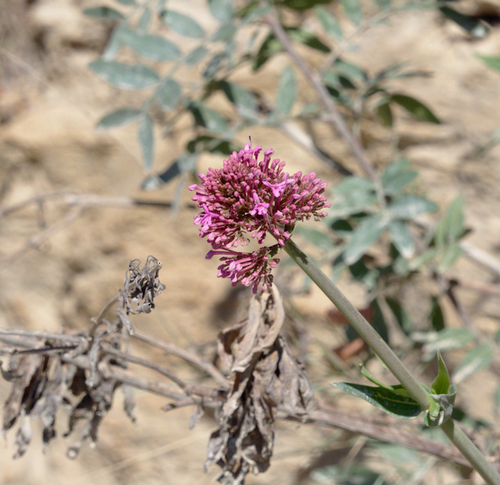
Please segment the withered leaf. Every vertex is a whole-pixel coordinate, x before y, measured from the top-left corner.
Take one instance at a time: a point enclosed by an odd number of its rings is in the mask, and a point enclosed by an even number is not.
[[[302,415],[308,412],[313,403],[312,389],[304,370],[293,357],[284,337],[280,334],[285,316],[282,301],[275,284],[271,290],[254,297],[251,303],[247,320],[226,330],[219,335],[218,350],[221,361],[231,368],[233,375],[233,386],[218,411],[219,428],[213,432],[209,441],[206,468],[216,462],[222,469],[222,474],[219,480],[229,485],[238,485],[243,483],[247,474],[251,471],[256,474],[268,470],[273,451],[275,414],[278,409],[286,412],[291,415]]]
[[[36,395],[44,385],[40,382],[44,379],[42,370],[47,362],[47,357],[40,354],[26,354],[21,357],[14,360],[16,367],[11,369],[10,374],[18,376],[13,382],[11,392],[4,405],[3,428],[4,433],[10,429],[15,423],[23,408],[30,410],[36,400]]]

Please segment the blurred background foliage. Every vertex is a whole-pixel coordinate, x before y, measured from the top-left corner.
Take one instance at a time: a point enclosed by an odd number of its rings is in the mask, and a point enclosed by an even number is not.
[[[342,0],[334,6],[330,0],[287,0],[274,2],[209,0],[208,9],[219,27],[208,33],[195,18],[171,9],[167,1],[116,0],[116,7],[100,6],[86,9],[83,13],[109,25],[110,37],[100,57],[88,66],[98,76],[122,90],[150,90],[151,95],[141,105],[117,106],[96,124],[101,131],[136,124],[145,176],[141,188],[151,191],[171,183],[177,183],[174,213],[179,209],[185,188],[196,178],[198,158],[205,152],[226,156],[242,147],[235,141],[238,134],[252,132],[252,127],[273,126],[292,134],[311,123],[329,123],[329,115],[320,102],[305,102],[300,93],[301,66],[290,57],[274,87],[274,98],[266,95],[269,89],[249,88],[234,79],[237,72],[257,80],[268,61],[287,50],[271,25],[274,18],[306,65],[309,51],[315,63],[310,67],[355,138],[367,144],[363,126],[366,119],[379,123],[393,142],[392,156],[376,169],[375,174],[357,175],[309,139],[309,150],[344,179],[328,191],[332,207],[321,225],[298,227],[294,231],[312,247],[316,258],[335,281],[347,273],[365,289],[369,303],[363,311],[385,340],[392,341],[397,334],[397,353],[414,356],[421,373],[439,353],[458,348],[466,351],[450,377],[456,385],[493,363],[500,339],[500,330],[493,340],[477,330],[464,314],[454,288],[460,283],[447,274],[463,253],[462,241],[468,232],[464,214],[464,196],[458,196],[448,207],[442,208],[428,198],[411,161],[399,153],[392,129],[397,118],[405,112],[421,123],[437,124],[441,122],[426,101],[409,95],[402,88],[405,79],[433,75],[412,68],[411,64],[392,64],[373,74],[343,57],[356,47],[356,37],[374,26],[382,28],[394,14],[410,10],[437,9],[447,20],[455,23],[473,39],[487,36],[489,25],[481,19],[459,13],[451,2],[374,0],[371,4]],[[368,451],[391,463],[391,472],[381,472],[369,461],[351,460],[349,464],[314,468],[310,478],[319,483],[366,484],[417,483],[437,460],[389,445],[371,442]],[[335,353],[324,351],[332,376],[356,375],[355,364],[372,358],[361,345],[352,346],[359,339],[352,329],[342,327],[348,343]],[[164,163],[155,160],[155,125],[166,138],[173,136],[187,115],[195,135],[185,144],[184,154]],[[435,282],[421,298],[418,315],[407,305],[403,296],[414,280]],[[453,307],[464,325],[458,328],[447,326],[442,306],[445,301]],[[479,158],[500,141],[498,129],[476,154]],[[458,409],[455,416],[473,427],[490,427],[488,422],[475,422]],[[500,71],[500,57],[478,56],[489,68]],[[187,82],[178,72],[187,67],[198,73]],[[349,20],[353,28],[344,34],[338,14]],[[498,386],[492,406],[498,411],[500,395]],[[307,291],[310,283],[305,280],[298,291]],[[335,323],[340,317],[332,310],[330,317]],[[491,437],[490,448],[497,442]]]

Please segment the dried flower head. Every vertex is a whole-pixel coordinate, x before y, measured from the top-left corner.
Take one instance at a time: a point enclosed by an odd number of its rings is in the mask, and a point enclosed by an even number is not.
[[[255,238],[261,245],[268,233],[276,239],[279,246],[284,246],[296,223],[312,218],[319,219],[327,215],[323,210],[330,206],[323,193],[327,184],[320,181],[314,172],[304,176],[301,172],[290,175],[283,171],[286,162],[276,159],[270,160],[274,149],[269,149],[264,152],[264,160],[258,160],[262,147],[247,145],[239,152],[233,152],[229,159],[224,161],[222,169],[210,168],[206,174],[200,174],[201,185],[193,185],[188,188],[196,193],[193,199],[203,211],[195,218],[194,223],[200,226],[200,237],[206,237],[214,249],[208,255],[223,254],[224,264],[219,267],[219,277],[230,277],[234,284],[238,281],[247,286],[252,284],[255,292],[260,281],[267,285],[271,284],[270,270],[277,264],[277,260],[269,258],[270,248],[250,253],[239,253],[229,248],[248,245],[250,237]],[[241,270],[236,267],[246,268]]]

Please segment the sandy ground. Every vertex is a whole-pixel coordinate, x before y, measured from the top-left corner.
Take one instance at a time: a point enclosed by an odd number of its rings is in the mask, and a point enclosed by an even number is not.
[[[107,36],[106,28],[80,14],[83,8],[94,4],[74,0],[38,0],[25,9],[21,1],[0,0],[0,26],[6,32],[0,45],[0,204],[4,207],[43,193],[63,191],[98,194],[104,196],[138,196],[158,200],[173,200],[174,184],[147,195],[138,190],[143,178],[134,126],[98,133],[93,126],[104,114],[126,103],[139,104],[142,94],[122,94],[93,75],[86,66],[98,56]],[[229,282],[215,278],[217,262],[203,259],[208,248],[193,224],[194,211],[183,207],[176,219],[165,209],[107,207],[90,209],[36,250],[31,250],[0,269],[0,326],[52,331],[85,327],[120,287],[129,260],[154,255],[165,264],[160,277],[167,287],[151,316],[137,320],[141,330],[191,349],[212,340],[219,329],[232,320],[237,307]],[[400,139],[399,145],[417,168],[430,197],[444,207],[459,193],[465,194],[469,242],[500,259],[500,183],[499,146],[477,161],[470,156],[500,124],[500,75],[486,68],[474,54],[500,55],[500,29],[494,28],[484,40],[474,40],[434,11],[400,13],[383,27],[373,28],[354,40],[360,48],[346,55],[373,73],[392,63],[407,62],[412,68],[430,71],[431,77],[404,80],[404,91],[426,102],[443,122],[440,126],[419,124],[399,112],[395,130]],[[96,449],[85,447],[76,462],[63,457],[68,440],[58,439],[42,455],[38,434],[24,459],[11,461],[14,433],[10,433],[0,458],[0,481],[5,484],[75,485],[86,483],[119,484],[213,484],[218,470],[203,471],[206,443],[215,421],[206,415],[191,432],[188,423],[192,410],[187,408],[165,414],[160,411],[165,399],[138,393],[138,426],[128,423],[118,404],[104,422]],[[247,480],[252,484],[307,484],[307,478],[300,474],[335,431],[280,422],[273,466],[266,474]],[[66,212],[62,206],[54,207],[42,215],[32,206],[0,220],[0,260],[14,253],[39,231],[42,220],[51,225]],[[314,171],[331,183],[339,180],[329,169],[277,130],[258,128],[249,133],[239,133],[238,142],[244,143],[250,133],[256,143],[269,147],[294,170]],[[490,406],[494,376],[485,370],[461,386],[460,404],[474,416],[493,418]],[[500,319],[500,303],[496,299],[463,289],[459,293],[475,324],[494,331]],[[334,339],[324,317],[331,305],[315,291],[296,302],[313,334]],[[158,127],[155,169],[164,169],[180,153],[188,131],[163,140]],[[381,167],[388,152],[388,133],[372,123],[367,123],[369,156]],[[357,171],[344,145],[326,129],[317,125],[314,132],[321,147]],[[288,59],[282,55],[255,77],[241,76],[247,86],[271,87]],[[463,258],[452,273],[457,276],[485,282],[496,281],[489,271]],[[186,12],[196,6],[200,20],[208,30],[214,25],[197,0],[188,0],[180,5]],[[365,295],[355,286],[346,284],[342,287],[362,306]],[[201,159],[200,169],[222,162],[215,156]],[[302,83],[301,102],[315,97]],[[2,401],[9,389],[3,380],[0,384]],[[479,401],[467,398],[479,392],[486,398]],[[448,308],[451,324],[459,324]]]

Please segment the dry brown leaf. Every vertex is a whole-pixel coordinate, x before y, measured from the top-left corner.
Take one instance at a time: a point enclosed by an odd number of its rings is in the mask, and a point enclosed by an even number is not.
[[[243,483],[247,474],[251,471],[255,474],[262,473],[268,469],[273,451],[275,414],[278,409],[294,416],[306,414],[314,402],[311,387],[303,369],[293,357],[284,337],[280,334],[285,318],[282,300],[274,284],[272,289],[254,297],[250,303],[249,316],[245,321],[226,330],[219,335],[218,350],[221,361],[233,371],[233,385],[225,400],[218,411],[219,427],[210,437],[205,468],[215,463],[223,469],[220,479],[229,485],[238,485]]]

